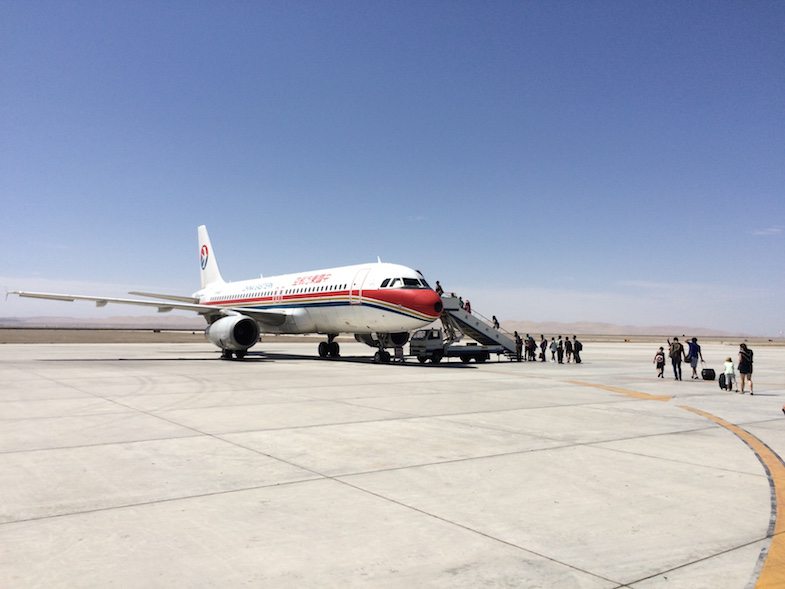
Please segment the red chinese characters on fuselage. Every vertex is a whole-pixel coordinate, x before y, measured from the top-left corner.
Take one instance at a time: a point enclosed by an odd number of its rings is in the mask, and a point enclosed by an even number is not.
[[[323,282],[329,279],[331,275],[329,274],[318,274],[306,276],[302,276],[295,279],[292,285],[295,286],[302,286],[307,285],[318,284]]]

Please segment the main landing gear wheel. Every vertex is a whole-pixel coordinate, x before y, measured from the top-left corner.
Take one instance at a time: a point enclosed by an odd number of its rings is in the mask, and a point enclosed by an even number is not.
[[[321,358],[340,358],[340,347],[338,343],[334,341],[330,341],[328,342],[320,342],[318,348],[318,353]]]
[[[221,355],[221,359],[224,360],[231,360],[233,356],[233,352],[230,350],[223,349]]]
[[[374,355],[374,363],[386,363],[384,364],[390,363],[391,359],[391,355],[387,352],[383,350],[378,350]]]
[[[239,360],[243,359],[246,355],[247,351],[245,350],[237,350],[239,351],[235,351],[235,357]]]

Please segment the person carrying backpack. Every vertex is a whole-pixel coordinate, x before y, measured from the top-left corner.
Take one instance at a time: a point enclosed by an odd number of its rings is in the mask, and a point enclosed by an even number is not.
[[[683,345],[679,342],[678,337],[674,337],[673,342],[668,339],[669,349],[669,356],[671,360],[673,368],[675,380],[682,381],[682,370],[681,364],[684,357],[684,350]]]
[[[661,346],[655,355],[653,362],[656,364],[657,374],[657,378],[664,378],[664,374],[665,358],[664,348]]]

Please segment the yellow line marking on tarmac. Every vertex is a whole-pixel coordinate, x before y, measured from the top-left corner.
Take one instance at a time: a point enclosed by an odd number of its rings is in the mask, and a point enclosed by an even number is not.
[[[744,442],[755,454],[765,469],[771,488],[773,511],[773,520],[768,530],[771,540],[766,557],[755,585],[755,589],[772,589],[785,587],[785,525],[785,465],[779,455],[757,437],[740,427],[710,413],[685,405],[678,405],[679,408],[703,417],[731,432]],[[638,399],[670,402],[674,397],[666,395],[655,395],[612,386],[580,381],[566,381],[571,384],[592,387]]]
[[[785,537],[782,533],[785,529],[785,466],[779,456],[758,438],[740,427],[704,411],[688,406],[678,406],[681,408],[701,416],[732,432],[750,447],[764,466],[772,486],[772,492],[776,506],[773,530],[771,530],[771,541],[765,561],[755,586],[758,589],[780,588],[785,587]]]
[[[666,402],[672,400],[674,396],[666,395],[655,395],[631,390],[613,386],[599,384],[580,381],[566,381],[572,384],[582,386],[593,387],[615,393],[621,394],[626,396],[644,400],[649,400],[662,401]]]

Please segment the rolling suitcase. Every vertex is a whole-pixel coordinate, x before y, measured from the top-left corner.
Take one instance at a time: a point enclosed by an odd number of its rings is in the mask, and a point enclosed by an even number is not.
[[[720,389],[725,390],[726,388],[726,375],[722,372],[719,377],[719,385]]]
[[[714,369],[702,369],[701,374],[703,380],[712,380],[712,382],[715,378],[716,374]]]

